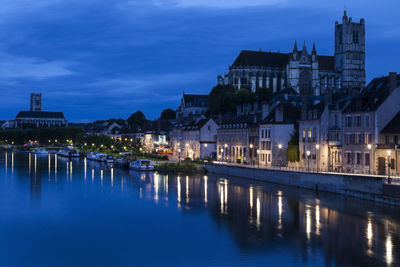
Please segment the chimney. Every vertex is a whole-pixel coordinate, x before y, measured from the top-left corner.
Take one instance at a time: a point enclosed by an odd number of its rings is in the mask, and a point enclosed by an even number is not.
[[[390,93],[396,88],[397,78],[397,73],[395,72],[390,72],[389,75],[389,85]]]

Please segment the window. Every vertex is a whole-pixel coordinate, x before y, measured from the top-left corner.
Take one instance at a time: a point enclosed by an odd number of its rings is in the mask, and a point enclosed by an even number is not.
[[[356,155],[356,159],[357,165],[361,165],[361,153],[357,152]]]
[[[370,118],[369,114],[366,114],[365,117],[365,126],[368,127],[370,126]]]
[[[351,159],[352,161],[351,154],[350,152],[349,152],[346,153],[347,157],[347,164],[351,164]]]
[[[398,144],[398,136],[394,136],[394,143],[397,144]]]
[[[347,127],[351,127],[352,125],[352,117],[350,116],[346,116],[346,125]]]
[[[339,44],[342,44],[343,42],[343,35],[341,31],[339,33]]]
[[[354,31],[353,34],[353,42],[354,44],[358,44],[359,42],[359,35],[358,31]]]
[[[386,135],[385,138],[385,143],[386,145],[389,144],[389,136]]]
[[[361,116],[359,115],[357,115],[355,119],[356,128],[357,127],[361,127]]]
[[[310,127],[308,130],[308,138],[311,139],[312,137],[312,132]]]
[[[263,128],[261,132],[262,138],[264,138],[264,136],[265,130]]]
[[[369,153],[365,153],[365,165],[368,166],[370,165],[370,154]]]
[[[306,131],[304,127],[303,129],[303,138],[307,137],[306,136]]]

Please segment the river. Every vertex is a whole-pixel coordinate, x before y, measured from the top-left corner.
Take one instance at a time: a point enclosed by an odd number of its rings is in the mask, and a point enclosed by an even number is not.
[[[236,178],[219,176],[209,174],[188,176],[165,175],[124,170],[83,159],[68,160],[54,155],[38,155],[23,153],[0,152],[0,266],[128,266],[203,265],[234,266],[238,265],[289,266],[400,266],[400,208],[331,194],[311,191]]]

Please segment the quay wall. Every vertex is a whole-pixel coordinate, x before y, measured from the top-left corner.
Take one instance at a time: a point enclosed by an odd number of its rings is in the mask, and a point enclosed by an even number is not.
[[[208,163],[204,166],[208,172],[222,175],[238,177],[251,180],[260,181],[314,190],[329,192],[362,199],[375,201],[392,205],[400,206],[400,193],[398,198],[394,193],[386,194],[386,187],[384,191],[384,178],[377,176],[370,176],[346,174],[328,173],[312,173],[281,170],[275,170],[242,166],[236,166],[221,164]],[[400,186],[392,186],[392,191],[400,191]]]

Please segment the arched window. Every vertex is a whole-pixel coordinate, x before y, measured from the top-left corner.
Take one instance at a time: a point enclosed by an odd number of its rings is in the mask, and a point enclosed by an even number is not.
[[[300,91],[301,94],[307,94],[311,92],[311,72],[308,70],[302,70],[300,73],[300,79],[299,83]]]

